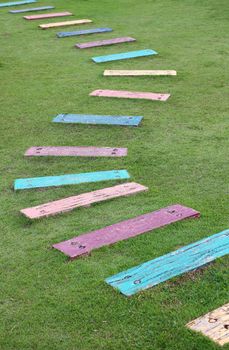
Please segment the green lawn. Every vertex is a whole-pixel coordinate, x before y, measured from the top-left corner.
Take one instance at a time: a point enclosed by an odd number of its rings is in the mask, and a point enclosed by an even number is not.
[[[56,11],[67,10],[74,12],[76,18],[91,18],[95,23],[78,28],[113,27],[114,33],[58,39],[54,34],[65,29],[43,31],[37,28],[38,24],[57,20],[31,21],[22,20],[22,15],[8,15],[9,8],[0,9],[0,101],[1,105],[0,148],[0,229],[1,237],[0,350],[96,350],[211,350],[220,348],[208,339],[185,328],[187,322],[228,302],[228,257],[224,257],[197,273],[185,275],[126,299],[103,281],[106,277],[228,228],[229,159],[228,154],[228,93],[229,67],[228,49],[229,11],[228,0],[83,0],[41,0],[37,5],[56,5]],[[115,184],[109,182],[40,190],[13,192],[13,181],[17,178],[106,170],[127,169],[133,180],[149,187],[149,192],[105,202],[58,216],[31,222],[20,215],[20,209]],[[90,256],[67,263],[66,256],[50,248],[52,244],[110,224],[164,207],[177,202],[201,211],[201,219],[181,222],[93,252]],[[128,147],[128,157],[119,159],[59,158],[24,159],[24,150],[33,145],[39,146],[58,145],[86,145]],[[50,122],[58,113],[75,113],[117,115],[144,115],[143,123],[138,128],[95,126],[59,125]],[[169,92],[173,95],[167,102],[109,99],[88,96],[91,91],[100,88],[158,92]],[[174,69],[178,71],[178,77],[144,77],[134,78],[102,77],[103,69]],[[93,56],[146,48],[158,50],[159,56],[96,65],[89,59]],[[78,50],[73,47],[74,43],[131,35],[137,39],[136,43],[122,44],[111,47]],[[75,26],[65,30],[77,30]]]

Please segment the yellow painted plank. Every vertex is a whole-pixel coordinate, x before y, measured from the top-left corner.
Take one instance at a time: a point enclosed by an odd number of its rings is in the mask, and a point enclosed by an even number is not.
[[[104,72],[104,76],[173,76],[177,75],[177,72],[174,70],[105,70]]]
[[[39,25],[40,28],[45,29],[59,27],[66,26],[77,25],[91,23],[92,21],[93,20],[85,19],[80,19],[82,20],[77,20],[61,22],[53,23],[43,24]]]

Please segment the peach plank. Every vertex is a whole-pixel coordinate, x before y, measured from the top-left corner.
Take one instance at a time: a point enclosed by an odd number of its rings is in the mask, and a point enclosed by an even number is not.
[[[70,12],[60,12],[58,13],[51,13],[45,14],[33,15],[23,16],[24,19],[31,20],[43,19],[50,18],[61,17],[74,15]]]
[[[39,25],[40,28],[43,29],[53,28],[66,26],[77,25],[91,23],[92,21],[93,20],[85,19],[80,19],[82,20],[77,20],[61,22],[52,23],[44,24]]]
[[[123,91],[115,90],[96,90],[89,94],[91,95],[90,96],[108,97],[121,98],[140,99],[155,100],[162,101],[166,101],[170,96],[171,95],[166,93],[164,94],[159,93],[143,92],[135,92],[127,91],[121,90]]]
[[[103,75],[106,76],[176,76],[177,74],[178,73],[174,70],[105,70]]]
[[[104,40],[88,42],[84,43],[76,44],[75,46],[81,49],[91,48],[95,47],[111,45],[116,44],[129,42],[133,42],[137,40],[131,37],[120,37],[118,38],[108,39]]]

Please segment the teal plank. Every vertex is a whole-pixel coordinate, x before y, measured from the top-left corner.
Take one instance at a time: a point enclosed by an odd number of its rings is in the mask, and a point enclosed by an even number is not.
[[[94,57],[92,59],[94,62],[99,63],[113,61],[125,59],[141,57],[145,56],[156,55],[157,53],[156,51],[148,49],[144,50],[142,50],[126,52],[115,54],[102,56]]]
[[[110,277],[106,279],[107,283],[120,291],[124,295],[130,296],[140,291],[154,286],[173,277],[195,269],[229,253],[229,229],[226,230],[186,246],[175,251],[127,270],[116,275]]]
[[[37,2],[37,0],[25,0],[21,1],[11,2],[4,3],[0,3],[0,7],[3,7],[14,6],[28,4]]]
[[[14,14],[21,13],[32,12],[37,11],[41,11],[46,10],[53,9],[56,7],[52,6],[45,6],[41,7],[31,8],[16,10],[11,10],[8,12]]]
[[[141,116],[110,116],[92,115],[70,114],[58,114],[53,120],[53,122],[60,123],[70,123],[89,124],[93,124],[110,125],[131,126],[138,126],[141,121],[143,117]]]
[[[110,171],[105,171],[85,173],[76,174],[72,174],[57,176],[49,176],[45,177],[27,178],[19,179],[15,180],[14,185],[14,190],[18,190],[35,188],[48,187],[67,185],[94,182],[104,181],[111,180],[115,180],[128,179],[130,176],[126,170],[114,170]]]

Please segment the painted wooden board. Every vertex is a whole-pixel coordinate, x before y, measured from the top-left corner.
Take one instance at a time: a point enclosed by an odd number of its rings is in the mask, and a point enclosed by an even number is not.
[[[110,28],[97,28],[93,29],[89,29],[77,31],[67,32],[61,32],[57,33],[57,37],[61,38],[66,37],[76,36],[83,35],[93,34],[100,33],[109,32],[114,31]]]
[[[148,56],[152,55],[156,55],[157,53],[156,51],[148,49],[144,50],[142,50],[126,52],[115,54],[102,56],[94,57],[92,59],[94,62],[99,63],[114,61],[118,60],[134,58]]]
[[[61,17],[69,16],[74,15],[70,12],[66,12],[68,11],[64,12],[52,13],[45,14],[33,15],[25,16],[22,18],[29,20],[34,20],[50,18]]]
[[[42,6],[44,7],[39,7],[31,8],[16,10],[11,10],[8,12],[14,14],[21,13],[30,12],[41,11],[53,9],[56,7],[52,6]]]
[[[87,19],[83,19],[81,20],[77,20],[61,22],[53,23],[43,24],[39,25],[40,28],[45,29],[53,28],[58,27],[68,26],[84,24],[90,23],[93,21],[88,19]]]
[[[103,75],[106,76],[176,76],[177,74],[178,73],[174,70],[105,70]]]
[[[53,122],[60,123],[67,123],[86,124],[107,125],[132,126],[138,126],[140,123],[143,117],[141,116],[113,116],[91,115],[69,114],[58,114],[53,120]]]
[[[28,218],[34,219],[56,215],[65,212],[67,212],[79,207],[87,207],[94,203],[96,203],[123,196],[126,196],[138,193],[147,190],[148,188],[139,184],[135,183],[126,183],[123,184],[107,188],[70,197],[48,203],[34,207],[21,210],[20,212]]]
[[[85,254],[89,254],[92,250],[124,240],[131,238],[169,224],[188,218],[192,218],[199,217],[199,212],[187,207],[180,205],[174,205],[124,221],[115,224],[98,230],[93,231],[53,245],[53,247],[64,253],[67,256],[73,259]]]
[[[161,101],[166,101],[170,96],[170,94],[165,93],[161,94],[161,93],[141,92],[135,92],[127,91],[121,90],[123,91],[117,90],[96,90],[89,94],[92,96],[104,97],[121,98],[140,99],[154,100]]]
[[[222,346],[229,343],[229,303],[217,309],[188,323],[186,326],[192,330],[199,332],[208,337],[212,340],[218,344]]]
[[[107,283],[120,291],[124,295],[130,296],[138,292],[149,288],[158,285],[158,284],[171,278],[196,269],[211,262],[212,261],[229,253],[229,229],[226,230],[189,245],[183,247],[170,253],[137,266],[106,279]]]
[[[32,156],[68,156],[91,157],[119,157],[126,156],[127,154],[127,148],[122,148],[100,147],[95,147],[89,146],[91,147],[77,146],[59,146],[55,147],[51,146],[49,147],[42,146],[44,147],[32,147],[27,150],[25,154],[25,156],[31,157]]]
[[[77,44],[75,46],[81,49],[97,47],[101,46],[105,46],[110,45],[122,43],[131,42],[133,42],[137,40],[131,37],[120,37],[118,38],[108,39],[104,40],[89,42]]]
[[[70,174],[58,176],[51,176],[43,177],[27,178],[19,179],[15,180],[14,185],[14,189],[17,190],[36,188],[49,187],[78,184],[103,181],[114,180],[128,179],[130,176],[126,170],[114,170],[110,171],[103,171],[86,173],[74,174]]]
[[[0,8],[3,7],[15,6],[27,4],[34,3],[38,1],[36,0],[24,0],[22,1],[10,2],[4,3],[0,3]]]

